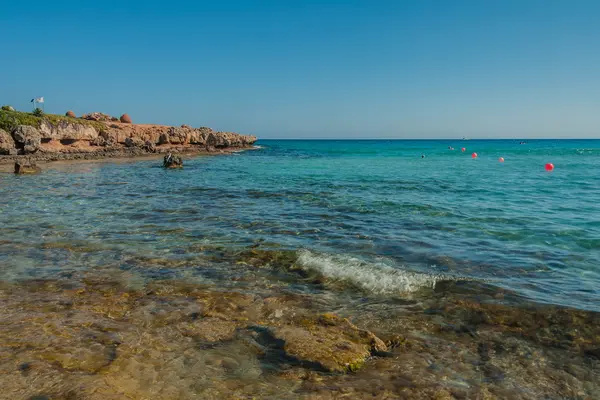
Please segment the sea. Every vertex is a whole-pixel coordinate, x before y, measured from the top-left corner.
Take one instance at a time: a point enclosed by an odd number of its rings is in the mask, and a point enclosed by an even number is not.
[[[0,172],[0,370],[1,398],[144,399],[335,399],[339,398],[532,399],[600,399],[600,140],[456,140],[259,140],[253,149],[220,155],[185,157],[182,170],[163,169],[160,158],[47,163],[40,174],[23,176]]]
[[[185,169],[174,171],[159,169],[157,161],[93,162],[57,165],[36,176],[0,175],[1,249],[0,262],[3,279],[35,279],[118,261],[127,255],[141,254],[162,257],[184,257],[176,251],[186,244],[199,243],[237,248],[264,242],[264,247],[293,250],[303,261],[332,279],[346,281],[369,293],[401,295],[440,279],[477,280],[511,290],[535,301],[600,312],[600,141],[590,140],[381,140],[261,140],[257,149],[220,157],[200,157],[186,160]],[[92,249],[75,257],[47,244],[65,241]],[[179,273],[166,269],[158,272],[159,278]],[[551,162],[556,168],[549,173],[544,166]]]

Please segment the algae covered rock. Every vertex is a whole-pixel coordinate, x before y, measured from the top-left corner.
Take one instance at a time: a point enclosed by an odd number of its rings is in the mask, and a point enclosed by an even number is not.
[[[284,341],[283,350],[289,355],[303,361],[319,364],[322,368],[330,372],[339,372],[354,371],[360,368],[369,356],[375,353],[387,351],[387,346],[377,337],[369,331],[361,330],[346,319],[341,318],[333,314],[324,314],[318,318],[301,321],[300,325],[286,325],[273,330],[274,338]]]
[[[234,336],[237,325],[235,322],[222,320],[217,318],[213,318],[209,317],[196,321],[185,323],[180,325],[179,328],[182,332],[184,336],[194,337],[195,339],[204,341],[205,342],[217,342],[225,340],[231,340]]]
[[[244,251],[236,255],[236,262],[247,264],[257,268],[261,268],[265,267],[285,269],[292,269],[298,258],[296,251],[284,249],[282,250],[265,250],[256,248],[252,248]]]
[[[55,364],[66,370],[77,371],[82,371],[90,373],[94,373],[110,364],[116,356],[116,345],[105,345],[98,343],[92,343],[87,346],[75,346],[71,348],[51,347],[40,353],[39,356],[41,360]]]

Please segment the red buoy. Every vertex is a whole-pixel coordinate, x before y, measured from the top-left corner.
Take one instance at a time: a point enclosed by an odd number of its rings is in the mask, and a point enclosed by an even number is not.
[[[478,157],[477,153],[473,152],[475,153],[472,153],[472,158],[475,159]]]
[[[499,160],[499,162],[504,162],[505,161],[503,157],[500,157]]]
[[[461,151],[464,152],[466,151],[466,148],[463,147],[462,149],[461,147]]]
[[[547,163],[545,166],[546,171],[552,171],[554,169],[554,165],[551,163]]]

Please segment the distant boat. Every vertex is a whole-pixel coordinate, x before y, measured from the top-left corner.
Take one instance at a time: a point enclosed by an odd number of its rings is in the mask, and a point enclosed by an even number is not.
[[[470,138],[462,137],[462,140],[472,140]]]

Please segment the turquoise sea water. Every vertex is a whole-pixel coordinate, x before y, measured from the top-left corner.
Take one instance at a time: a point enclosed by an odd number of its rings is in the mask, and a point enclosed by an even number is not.
[[[37,176],[0,175],[0,270],[4,281],[67,276],[81,270],[110,266],[133,272],[142,279],[184,278],[227,285],[227,269],[193,268],[198,261],[194,249],[200,247],[205,258],[207,248],[234,249],[257,245],[269,249],[296,250],[299,264],[362,290],[384,296],[400,296],[441,279],[470,279],[509,289],[535,301],[600,311],[600,140],[531,140],[524,144],[514,141],[264,141],[259,142],[260,149],[227,156],[187,159],[183,170],[162,170],[158,160],[54,164]],[[163,261],[186,263],[189,268],[172,268]],[[551,173],[543,168],[549,161],[557,167]],[[471,152],[478,152],[478,159],[471,159]],[[141,268],[155,262],[157,268]]]

